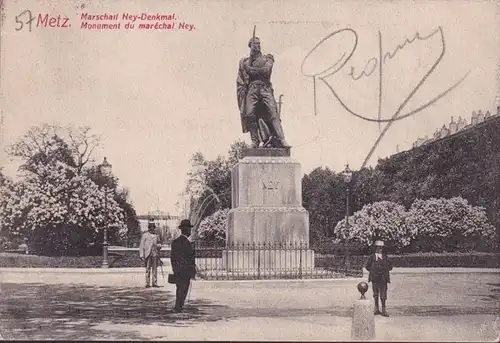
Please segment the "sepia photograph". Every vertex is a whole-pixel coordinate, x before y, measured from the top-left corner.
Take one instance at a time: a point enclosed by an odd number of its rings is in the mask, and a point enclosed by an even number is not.
[[[498,342],[500,338],[500,35],[500,0],[171,0],[0,0],[0,340],[264,341]]]

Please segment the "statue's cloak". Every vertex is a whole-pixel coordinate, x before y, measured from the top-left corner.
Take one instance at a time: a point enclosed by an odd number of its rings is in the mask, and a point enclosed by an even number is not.
[[[257,104],[256,107],[255,113],[248,113],[247,108],[247,97],[250,90],[250,76],[244,67],[245,63],[248,63],[249,57],[245,57],[240,60],[237,81],[237,97],[240,114],[243,133],[249,132],[251,125],[257,125],[259,117],[267,121],[270,115],[264,106]],[[272,93],[273,91],[272,85],[270,81],[270,77],[272,70],[272,65],[274,62],[274,57],[270,53],[263,56],[261,63],[270,64],[269,66],[262,65],[257,67],[262,68],[261,75],[256,78],[263,81],[269,91]],[[254,90],[253,91],[258,92],[258,90]]]
[[[242,128],[243,133],[249,132],[250,122],[251,118],[249,118],[246,112],[246,105],[245,107],[249,83],[249,76],[244,67],[245,61],[249,58],[242,58],[239,63],[239,68],[237,80],[237,97],[238,105],[240,113]]]

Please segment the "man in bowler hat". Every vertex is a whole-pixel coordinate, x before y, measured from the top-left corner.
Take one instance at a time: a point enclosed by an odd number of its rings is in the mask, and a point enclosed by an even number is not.
[[[159,287],[157,283],[157,271],[158,263],[160,258],[159,253],[161,246],[158,235],[155,233],[156,226],[153,220],[148,220],[148,232],[143,233],[140,244],[139,249],[140,258],[145,261],[146,273],[146,288],[150,288],[151,270],[152,272],[152,287]]]
[[[191,243],[188,238],[191,233],[191,229],[193,226],[188,219],[183,219],[178,227],[181,231],[181,235],[179,237],[172,241],[171,248],[171,263],[176,282],[176,303],[174,308],[174,312],[182,312],[184,304],[190,285],[191,280],[195,277],[196,273],[195,258],[195,252]]]
[[[365,267],[369,272],[368,282],[372,282],[372,287],[375,306],[374,315],[381,315],[385,317],[389,317],[386,308],[387,293],[388,283],[390,283],[390,272],[392,269],[392,265],[384,251],[384,242],[378,239],[375,243],[375,252],[369,258]],[[379,296],[382,304],[382,313],[379,309]]]

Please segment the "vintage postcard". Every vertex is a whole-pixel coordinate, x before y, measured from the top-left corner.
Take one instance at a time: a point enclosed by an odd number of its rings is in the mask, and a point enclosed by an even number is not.
[[[500,340],[500,2],[493,0],[349,1],[133,0],[0,0],[0,340],[78,340],[367,341],[496,341]]]

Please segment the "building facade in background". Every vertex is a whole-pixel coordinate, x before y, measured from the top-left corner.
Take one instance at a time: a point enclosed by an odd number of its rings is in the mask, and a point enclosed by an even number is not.
[[[448,125],[443,125],[440,129],[438,127],[431,138],[428,134],[424,137],[420,137],[413,143],[412,147],[415,148],[449,136],[453,135],[466,130],[470,129],[479,124],[487,121],[496,116],[500,116],[500,105],[497,106],[497,111],[495,114],[491,114],[490,111],[486,111],[484,114],[482,110],[473,111],[470,119],[470,124],[466,119],[459,116],[457,120],[452,116]],[[497,96],[497,102],[499,102],[499,96]]]
[[[179,220],[179,216],[174,215],[170,215],[169,213],[158,210],[153,211],[149,211],[148,214],[138,215],[137,218],[142,232],[146,232],[148,229],[148,223],[151,219],[155,222],[160,239],[162,243],[167,245],[180,234],[177,228]]]

